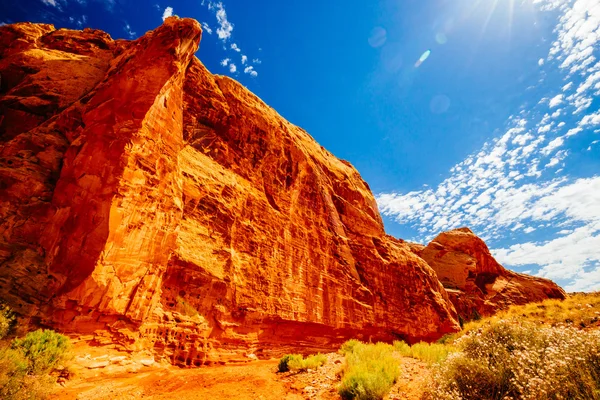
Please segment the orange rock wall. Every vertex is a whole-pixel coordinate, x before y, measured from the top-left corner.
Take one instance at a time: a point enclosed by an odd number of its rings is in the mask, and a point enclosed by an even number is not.
[[[183,363],[196,365],[280,354],[292,349],[329,350],[348,338],[430,340],[459,329],[454,309],[432,269],[404,243],[386,235],[372,193],[353,167],[324,150],[305,131],[289,123],[233,79],[210,74],[194,56],[201,33],[198,22],[170,17],[161,27],[132,42],[114,41],[103,32],[56,30],[51,25],[19,24],[0,27],[0,142],[0,296],[22,312],[61,329],[93,334],[100,343],[118,343],[129,348],[153,347],[158,355]]]

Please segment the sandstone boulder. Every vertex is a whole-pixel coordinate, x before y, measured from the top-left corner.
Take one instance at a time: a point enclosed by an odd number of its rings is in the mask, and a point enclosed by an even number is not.
[[[481,316],[488,316],[513,304],[518,305],[539,301],[551,298],[564,299],[566,295],[562,288],[549,280],[518,273],[506,269],[494,259],[485,243],[468,228],[461,228],[439,234],[434,240],[418,253],[436,272],[440,280],[446,289],[460,317],[465,321]]]

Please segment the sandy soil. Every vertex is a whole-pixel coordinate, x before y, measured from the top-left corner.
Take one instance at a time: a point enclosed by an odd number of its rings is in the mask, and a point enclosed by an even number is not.
[[[150,361],[142,355],[137,357],[116,352],[105,354],[105,349],[93,348],[83,348],[75,358],[73,364],[76,376],[57,387],[50,399],[55,400],[116,400],[145,399],[210,400],[214,399],[289,400],[311,399],[340,400],[337,390],[342,366],[344,361],[342,356],[335,353],[327,354],[327,362],[320,368],[301,373],[276,373],[278,360],[256,361],[241,365],[233,365],[187,369]],[[430,370],[426,364],[414,359],[399,357],[401,372],[400,378],[386,399],[393,400],[418,400],[422,393],[422,388]]]
[[[295,393],[290,387],[289,383],[279,380],[275,372],[277,361],[258,361],[243,365],[188,369],[182,369],[175,367],[162,365],[143,368],[136,372],[123,372],[115,374],[100,373],[94,377],[77,378],[68,383],[51,398],[57,400],[146,399],[178,399],[185,400],[236,399],[289,400],[304,399],[301,395]]]

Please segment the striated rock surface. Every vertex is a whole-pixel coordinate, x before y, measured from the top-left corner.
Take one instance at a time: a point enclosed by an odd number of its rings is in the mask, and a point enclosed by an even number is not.
[[[196,21],[174,17],[136,41],[114,41],[104,32],[56,30],[50,25],[24,23],[0,27],[0,296],[21,312],[61,329],[91,335],[98,343],[117,343],[127,348],[153,348],[156,355],[190,365],[265,357],[303,348],[309,351],[332,349],[348,338],[430,340],[459,329],[456,313],[434,271],[408,245],[385,234],[373,195],[356,170],[321,147],[303,130],[291,124],[238,83],[226,77],[211,75],[195,56],[202,30]]]
[[[566,295],[562,288],[549,280],[518,273],[506,269],[494,259],[485,243],[468,228],[461,228],[439,234],[434,240],[418,253],[436,272],[440,280],[446,289],[460,317],[465,321],[481,316],[488,316],[513,304],[519,305],[544,300],[549,298],[564,299]]]

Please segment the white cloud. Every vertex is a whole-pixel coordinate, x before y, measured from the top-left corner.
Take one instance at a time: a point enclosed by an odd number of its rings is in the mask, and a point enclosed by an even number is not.
[[[80,18],[76,18],[72,16],[69,17],[69,22],[76,24],[78,28],[83,28],[87,21],[87,17],[86,15],[82,15]]]
[[[206,22],[202,22],[202,26],[203,32],[207,33],[207,34],[211,35],[213,32],[212,28]]]
[[[43,3],[49,6],[60,8],[59,4],[54,0],[42,0]]]
[[[253,77],[255,77],[259,74],[254,70],[254,67],[252,66],[248,66],[244,68],[244,73],[249,74]]]
[[[171,7],[166,7],[164,11],[163,12],[162,19],[164,22],[167,18],[172,16],[173,14],[173,8]]]
[[[227,17],[226,12],[221,1],[213,6],[216,8],[216,16],[219,27],[217,31],[218,38],[224,41],[228,40],[231,36],[232,32],[234,28],[233,24],[228,21]]]
[[[569,129],[565,136],[570,137],[568,136],[573,136],[577,134],[582,131],[582,128],[578,127],[570,129]]]
[[[242,48],[236,43],[226,44],[232,37],[234,26],[228,19],[224,4],[223,3],[210,0],[202,0],[201,5],[206,5],[210,11],[214,12],[218,26],[216,30],[217,36],[223,43],[223,49],[227,52],[232,51],[238,53],[242,53]],[[226,58],[220,62],[224,66],[229,66],[230,73],[234,73],[237,72],[237,66],[231,63],[231,58]],[[213,30],[206,22],[202,22],[203,31],[212,34]],[[241,64],[242,66],[247,64],[249,57],[245,54],[241,54]],[[259,74],[255,71],[250,72],[250,75],[254,77]]]
[[[558,152],[552,158],[545,166],[545,168],[549,168],[553,167],[557,165],[568,156],[568,151],[564,150],[562,150]]]
[[[550,131],[553,125],[553,123],[548,123],[550,124],[543,125],[538,128],[538,133],[545,133]]]
[[[549,107],[552,108],[556,107],[562,103],[563,99],[563,94],[559,94],[549,100]]]
[[[123,28],[126,33],[130,39],[131,39],[135,38],[136,34],[136,32],[132,31],[131,26],[127,23],[126,22]]]
[[[538,65],[541,66],[544,64],[544,59],[542,58],[541,57],[538,61]]]
[[[599,125],[600,123],[600,111],[595,112],[595,113],[584,116],[580,122],[581,127],[582,126],[591,125]]]
[[[564,144],[564,138],[562,137],[557,137],[557,138],[553,140],[545,147],[541,150],[541,153],[545,155],[549,155],[552,151],[561,146]]]
[[[256,58],[255,57],[252,61],[252,63],[256,64],[260,64],[263,62],[260,59]]]

